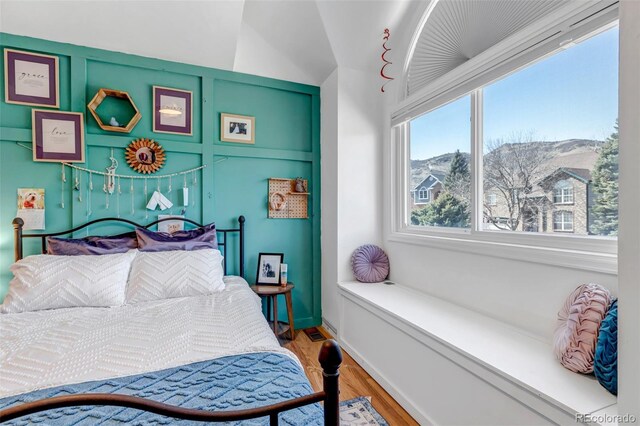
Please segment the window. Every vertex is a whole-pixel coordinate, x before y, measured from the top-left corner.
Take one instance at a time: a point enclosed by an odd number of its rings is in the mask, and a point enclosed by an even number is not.
[[[574,200],[574,189],[570,182],[566,181],[560,181],[555,185],[554,189],[553,200],[554,204],[573,204]]]
[[[422,226],[454,228],[470,228],[470,171],[469,167],[470,147],[470,95],[464,97],[411,120],[408,124],[411,137],[410,142],[410,171],[412,187],[426,181],[429,185],[432,197],[431,202],[425,205],[413,205],[409,212],[410,223],[415,226]],[[418,197],[422,200],[427,198],[419,191]]]
[[[554,232],[573,232],[574,227],[573,224],[573,213],[568,211],[558,211],[554,213],[553,228]]]
[[[603,169],[617,169],[617,57],[618,27],[609,29],[520,70],[502,79],[482,88],[483,172],[484,191],[512,192],[510,201],[499,199],[497,206],[484,210],[484,230],[546,233],[541,212],[552,204],[574,204],[582,216],[593,216],[595,221],[606,222],[606,227],[587,229],[586,224],[575,232],[581,235],[597,234],[602,235],[615,234],[617,227],[617,202],[607,201],[607,185],[617,185],[617,177]],[[593,189],[595,204],[589,205],[588,197],[574,198],[574,183]],[[495,226],[495,216],[511,218],[510,226]],[[554,230],[566,231],[575,229],[556,228],[554,219]]]
[[[614,21],[601,28],[593,28],[562,48],[541,53],[532,63],[481,86],[448,103],[439,101],[448,97],[440,93],[414,107],[421,114],[400,122],[396,135],[406,143],[398,154],[404,156],[397,170],[409,177],[407,195],[430,174],[439,175],[439,187],[431,186],[431,202],[404,208],[407,203],[398,203],[406,228],[412,232],[457,228],[489,240],[491,234],[553,234],[560,231],[583,237],[594,235],[616,237],[618,222],[618,136],[617,131],[618,77],[618,26]],[[563,205],[572,205],[571,211],[557,210]],[[457,96],[455,85],[451,85],[451,97]],[[411,113],[399,110],[405,117]]]
[[[419,191],[419,196],[417,197],[421,200],[428,200],[428,192],[426,188],[422,187],[421,188]]]

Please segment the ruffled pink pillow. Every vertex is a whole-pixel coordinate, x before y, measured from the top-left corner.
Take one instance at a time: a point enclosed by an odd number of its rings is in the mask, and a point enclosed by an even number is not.
[[[554,335],[554,353],[564,367],[572,371],[580,373],[592,373],[594,364],[594,356],[597,340],[599,327],[606,314],[611,302],[610,292],[605,288],[596,284],[585,284],[575,289],[567,299],[564,305],[559,312],[557,325]]]

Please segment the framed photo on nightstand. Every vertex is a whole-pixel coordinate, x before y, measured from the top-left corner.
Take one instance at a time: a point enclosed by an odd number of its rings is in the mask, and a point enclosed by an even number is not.
[[[257,275],[256,280],[256,285],[279,285],[280,275],[280,266],[283,262],[284,257],[284,253],[260,253],[258,259]]]

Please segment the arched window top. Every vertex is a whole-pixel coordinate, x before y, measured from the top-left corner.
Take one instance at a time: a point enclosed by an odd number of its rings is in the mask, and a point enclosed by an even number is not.
[[[418,192],[418,198],[422,200],[428,199],[429,197],[429,192],[426,187],[425,188],[424,186],[420,188]]]
[[[432,0],[434,5],[428,7],[413,40],[406,68],[406,96],[413,94],[433,81],[443,76],[488,49],[539,19],[568,4],[569,0],[535,1],[491,0],[476,1],[462,0]]]

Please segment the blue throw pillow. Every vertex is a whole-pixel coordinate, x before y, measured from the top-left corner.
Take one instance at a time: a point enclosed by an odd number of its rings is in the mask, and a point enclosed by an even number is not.
[[[613,394],[617,396],[617,299],[611,305],[600,327],[594,360],[594,373],[600,384]]]

